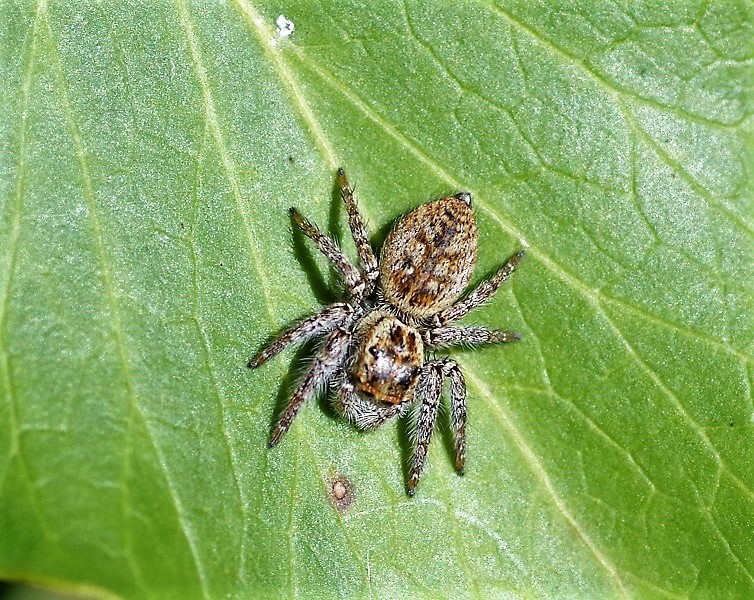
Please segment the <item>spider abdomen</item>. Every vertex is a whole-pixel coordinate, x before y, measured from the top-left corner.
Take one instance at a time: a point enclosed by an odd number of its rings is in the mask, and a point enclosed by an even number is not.
[[[404,216],[395,226],[385,241],[381,255],[379,267],[384,296],[389,303],[411,316],[422,318],[429,317],[452,305],[468,284],[473,272],[477,256],[477,232],[469,193],[462,193],[425,204]]]
[[[365,397],[391,404],[397,404],[411,399],[414,388],[418,380],[424,358],[424,350],[421,336],[414,328],[403,323],[394,316],[378,313],[374,319],[369,319],[363,326],[360,345],[352,371],[354,385]]]

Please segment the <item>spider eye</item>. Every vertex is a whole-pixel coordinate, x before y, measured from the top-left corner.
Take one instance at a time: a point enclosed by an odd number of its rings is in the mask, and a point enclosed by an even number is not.
[[[380,349],[379,350],[376,346],[372,346],[368,348],[369,353],[375,358],[379,358],[382,353]]]

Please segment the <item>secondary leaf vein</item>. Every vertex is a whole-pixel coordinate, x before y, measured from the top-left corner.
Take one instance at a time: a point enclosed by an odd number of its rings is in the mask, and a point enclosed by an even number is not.
[[[204,597],[209,597],[205,571],[200,561],[196,541],[185,517],[185,513],[161,452],[150,429],[146,418],[138,402],[134,388],[133,379],[126,351],[120,307],[115,289],[112,262],[105,245],[102,225],[88,163],[87,153],[68,93],[68,86],[61,59],[50,24],[48,23],[51,44],[55,58],[55,66],[60,95],[81,174],[84,197],[86,201],[98,259],[101,266],[102,282],[106,299],[112,319],[112,326],[121,370],[123,374],[129,405],[129,424],[126,434],[126,442],[129,443],[132,435],[132,419],[138,416],[147,433],[176,511],[176,516],[189,548]]]

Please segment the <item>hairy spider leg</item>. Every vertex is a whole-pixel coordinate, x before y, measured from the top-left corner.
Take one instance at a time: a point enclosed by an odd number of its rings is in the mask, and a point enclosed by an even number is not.
[[[349,349],[353,336],[343,329],[338,328],[330,334],[318,351],[310,367],[292,397],[288,405],[281,414],[268,442],[270,448],[274,447],[288,430],[304,402],[312,397],[318,389],[327,384],[334,374],[341,370]]]
[[[455,467],[458,473],[463,475],[465,468],[466,446],[466,427],[467,419],[466,396],[467,391],[464,377],[461,370],[455,361],[446,358],[444,366],[444,372],[450,376],[451,405],[450,422],[454,437],[455,459]]]
[[[379,274],[377,258],[369,242],[366,226],[360,214],[353,195],[353,188],[350,187],[345,171],[341,167],[337,175],[342,198],[346,206],[349,226],[358,254],[363,271],[367,281],[367,288],[364,295],[369,295],[374,288]]]
[[[407,483],[407,491],[410,496],[414,495],[416,487],[425,467],[428,449],[435,426],[442,391],[443,381],[448,376],[451,380],[451,426],[455,437],[456,469],[463,475],[466,449],[466,386],[461,370],[455,361],[447,357],[425,363],[420,381],[415,394],[415,401],[421,403],[415,433],[415,446]]]
[[[440,327],[428,330],[425,334],[424,340],[427,345],[433,348],[446,347],[456,345],[478,346],[495,343],[506,343],[518,341],[522,339],[521,334],[513,331],[505,331],[493,330],[480,326],[456,327],[451,326],[447,327]]]
[[[359,299],[364,296],[368,287],[363,275],[340,249],[332,238],[322,233],[318,228],[299,213],[295,208],[291,208],[289,212],[294,221],[304,234],[312,240],[320,251],[332,262],[341,275],[352,297]]]
[[[254,369],[274,357],[289,345],[300,343],[320,334],[329,332],[345,323],[353,313],[353,309],[351,305],[344,303],[337,303],[329,306],[318,313],[301,321],[286,331],[263,349],[253,358],[248,363],[247,367]]]
[[[524,251],[518,251],[502,265],[496,273],[489,279],[484,281],[461,301],[447,308],[435,317],[435,323],[439,326],[458,320],[469,312],[485,303],[513,273],[519,263],[525,256]]]
[[[415,394],[415,400],[420,402],[419,412],[414,437],[414,449],[407,484],[407,493],[412,497],[425,466],[427,453],[437,416],[443,381],[441,361],[432,361],[425,364]]]

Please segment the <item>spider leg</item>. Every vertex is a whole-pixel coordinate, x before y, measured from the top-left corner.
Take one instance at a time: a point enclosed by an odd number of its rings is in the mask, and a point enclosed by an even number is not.
[[[360,298],[364,295],[367,285],[361,272],[351,262],[330,237],[324,234],[314,225],[299,213],[295,208],[291,208],[289,212],[295,223],[303,232],[308,237],[315,243],[317,247],[333,264],[342,277],[353,297]]]
[[[348,219],[349,225],[359,257],[364,274],[367,280],[367,289],[364,295],[368,295],[373,289],[375,282],[379,275],[377,259],[371,246],[368,240],[368,235],[365,224],[362,219],[353,196],[353,190],[350,186],[346,175],[344,169],[338,169],[338,183],[341,191],[341,195],[346,206],[349,217]]]
[[[407,403],[385,405],[378,405],[361,397],[355,390],[353,384],[346,379],[342,384],[339,392],[332,402],[336,411],[360,429],[373,429],[381,425],[391,418],[402,415],[407,407]]]
[[[414,440],[415,446],[407,483],[407,494],[413,496],[426,462],[428,448],[435,425],[442,390],[443,372],[443,361],[430,361],[424,365],[421,377],[417,386],[414,397],[417,401],[421,402]]]
[[[270,448],[275,446],[287,431],[304,402],[313,396],[319,388],[326,384],[341,368],[347,354],[353,335],[342,329],[335,329],[327,338],[317,353],[312,364],[294,393],[289,403],[280,416],[268,442]]]
[[[521,334],[511,331],[507,331],[491,330],[481,326],[458,327],[449,326],[451,327],[440,327],[428,330],[424,337],[425,344],[433,348],[450,346],[460,344],[475,346],[496,343],[501,343],[514,342],[522,339]]]
[[[461,370],[455,361],[449,359],[445,359],[444,364],[444,373],[450,378],[451,384],[451,416],[450,423],[454,436],[455,456],[455,467],[459,474],[463,475],[465,466],[466,446],[466,424],[467,420],[466,399],[466,384]]]
[[[519,251],[504,263],[499,269],[491,278],[483,282],[461,301],[447,308],[435,317],[435,321],[438,326],[444,325],[462,317],[472,310],[485,303],[514,272],[518,264],[525,255],[523,251]]]
[[[302,342],[324,332],[328,332],[344,323],[353,314],[353,308],[347,303],[337,303],[327,307],[315,315],[305,319],[286,331],[262,350],[248,362],[248,367],[254,369],[274,357],[289,345]]]

